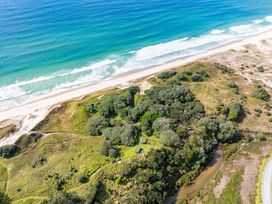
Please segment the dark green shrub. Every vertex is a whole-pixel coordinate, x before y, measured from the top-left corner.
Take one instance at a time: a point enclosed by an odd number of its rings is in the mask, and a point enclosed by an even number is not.
[[[165,72],[161,72],[158,76],[159,79],[168,79],[172,77],[178,73],[175,71],[167,71]]]
[[[218,140],[219,140],[224,143],[226,142],[228,143],[232,143],[238,141],[240,139],[240,135],[239,133],[232,123],[227,121],[228,122],[221,122],[219,125],[220,133],[218,135]]]
[[[176,133],[181,139],[185,139],[189,136],[188,131],[186,127],[182,125],[179,125],[176,129]]]
[[[87,105],[86,108],[85,108],[87,113],[92,114],[90,113],[95,113],[97,111],[95,107],[95,104],[92,103],[92,104]]]
[[[263,111],[257,108],[255,108],[254,111],[261,114],[262,112]]]
[[[119,155],[120,155],[118,150],[115,148],[113,148],[109,150],[109,155],[110,157],[115,158],[119,157]]]
[[[45,164],[47,161],[46,157],[44,156],[40,156],[38,157],[34,160],[32,164],[32,168],[36,168],[41,166]]]
[[[160,118],[159,118],[154,122],[152,127],[156,134],[160,134],[160,132],[168,130],[173,130],[174,128],[174,124],[172,120],[168,118],[162,117]]]
[[[238,122],[242,120],[245,114],[245,112],[242,105],[241,104],[237,102],[234,102],[228,105],[228,107],[229,112],[228,113],[228,119],[232,121]]]
[[[224,121],[214,117],[208,117],[200,120],[199,125],[204,128],[204,133],[207,134],[208,138],[217,139],[219,142],[224,143],[232,143],[238,140],[239,140],[240,136],[239,132],[237,130],[232,123],[233,122],[228,121]]]
[[[206,72],[207,71],[202,70],[197,72],[196,73],[201,75],[203,78],[207,78],[211,76]]]
[[[216,109],[218,113],[225,115],[228,115],[229,111],[228,107],[223,104],[218,104],[220,105],[217,105]]]
[[[230,74],[234,73],[234,70],[222,64],[218,63],[214,63],[214,66],[221,71],[223,72],[221,73],[226,73]]]
[[[257,140],[260,141],[266,141],[267,140],[266,136],[262,134],[258,134],[257,136]]]
[[[263,66],[261,66],[256,69],[260,72],[264,72],[265,70]]]
[[[158,104],[153,104],[155,105],[151,105],[148,109],[148,111],[149,111],[151,115],[155,116],[156,118],[169,116],[169,113],[170,111],[168,107],[164,105]]]
[[[146,91],[146,97],[149,97],[153,101],[158,104],[168,105],[178,101],[182,102],[182,103],[194,101],[195,98],[191,91],[185,86],[183,85],[176,85],[165,84],[161,85],[155,86],[151,89]]]
[[[138,139],[139,134],[139,130],[136,126],[132,125],[128,125],[130,124],[124,126],[122,132],[120,136],[121,140],[121,143],[122,145],[131,146],[135,145]]]
[[[103,131],[103,135],[106,139],[110,140],[111,144],[116,145],[121,145],[132,146],[136,144],[138,138],[139,132],[138,128],[135,126],[127,124],[128,125],[122,126],[124,127],[119,127],[107,128]]]
[[[176,80],[183,81],[189,81],[189,79],[188,75],[184,74],[185,73],[181,73],[179,74],[178,74],[176,78],[178,79]]]
[[[84,175],[83,175],[81,176],[80,176],[78,180],[80,184],[81,183],[87,183],[89,180],[88,176]]]
[[[193,72],[191,71],[187,71],[183,72],[183,73],[188,76],[192,76]]]
[[[64,187],[65,181],[63,179],[59,179],[57,180],[56,180],[55,184],[55,188],[58,192],[59,191],[63,190],[63,185]]]
[[[268,92],[263,88],[259,85],[257,85],[252,93],[252,96],[256,98],[264,101],[268,101],[270,100],[270,96]]]
[[[102,130],[110,126],[108,119],[105,118],[101,116],[95,116],[91,117],[88,121],[87,126],[86,124],[86,129],[89,134],[93,136],[98,136],[102,134]]]
[[[15,156],[20,153],[20,149],[17,145],[11,144],[13,145],[7,145],[0,147],[0,157],[6,158],[10,158]]]
[[[161,132],[159,138],[161,143],[166,146],[171,147],[177,146],[179,144],[180,140],[179,136],[172,130],[166,130]]]
[[[202,82],[203,80],[203,78],[201,74],[198,74],[196,73],[192,75],[192,81],[195,82]]]
[[[15,145],[19,147],[21,149],[25,149],[29,147],[34,144],[43,137],[43,134],[37,133],[33,133],[29,134],[25,134],[23,135],[18,139],[16,140]]]
[[[102,146],[100,151],[102,155],[107,156],[109,156],[109,152],[112,147],[111,142],[107,140],[105,141],[104,142]]]
[[[0,203],[3,204],[11,204],[11,200],[7,195],[2,192],[0,192]]]
[[[238,85],[237,86],[234,82],[230,82],[228,85],[228,87],[232,89],[232,90],[235,94],[239,94],[240,93],[240,89]]]

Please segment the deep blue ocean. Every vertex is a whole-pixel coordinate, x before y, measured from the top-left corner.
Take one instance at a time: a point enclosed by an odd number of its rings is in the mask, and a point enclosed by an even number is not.
[[[0,5],[0,109],[14,106],[19,103],[24,103],[42,95],[90,82],[104,79],[118,73],[162,63],[184,56],[201,52],[224,44],[248,35],[256,34],[266,29],[271,29],[272,23],[272,0],[166,0],[39,0],[1,0]]]

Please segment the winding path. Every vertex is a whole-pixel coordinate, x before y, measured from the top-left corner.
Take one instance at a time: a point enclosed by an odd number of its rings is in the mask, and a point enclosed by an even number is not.
[[[262,179],[262,204],[271,204],[272,202],[271,198],[272,182],[272,159],[269,159],[265,166]]]

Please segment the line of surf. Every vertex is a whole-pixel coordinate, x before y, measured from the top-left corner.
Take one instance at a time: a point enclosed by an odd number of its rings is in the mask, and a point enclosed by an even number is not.
[[[263,39],[271,38],[272,34],[272,29],[263,32],[257,35],[250,36],[232,41],[227,44],[208,50],[202,52],[197,54],[172,60],[162,64],[154,66],[143,68],[121,73],[105,80],[94,83],[89,83],[83,84],[79,86],[64,90],[53,92],[36,100],[18,106],[7,110],[0,111],[0,121],[13,118],[19,116],[25,115],[35,111],[39,109],[48,108],[56,104],[69,100],[81,97],[98,91],[106,89],[135,80],[169,69],[176,67],[181,66],[199,59],[214,54],[247,44],[256,43]]]

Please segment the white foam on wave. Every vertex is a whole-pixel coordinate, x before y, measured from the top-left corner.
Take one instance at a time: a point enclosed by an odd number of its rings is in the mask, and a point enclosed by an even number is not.
[[[272,16],[267,16],[266,18],[265,16],[265,21],[270,22],[272,22]]]
[[[165,43],[163,43],[151,46],[145,47],[137,51],[136,50],[135,56],[136,54],[136,60],[145,60],[157,57],[171,53],[177,51],[178,51],[182,48],[179,48],[184,44],[182,43],[188,40],[188,38],[184,38],[182,39],[181,39]]]
[[[112,64],[116,62],[116,60],[114,60],[106,59],[106,60],[92,64],[88,66],[86,66],[79,68],[74,69],[70,71],[58,74],[59,73],[54,73],[48,76],[43,76],[28,80],[21,81],[17,81],[17,82],[6,86],[0,87],[0,90],[10,89],[13,88],[20,87],[28,85],[45,81],[51,80],[57,77],[61,77],[70,75],[75,74],[79,74],[79,73],[88,71],[92,70],[108,65]],[[1,97],[0,95],[0,99],[1,101]]]
[[[71,71],[64,73],[60,74],[54,73],[49,76],[43,76],[39,77],[29,80],[18,81],[12,84],[6,86],[0,87],[0,101],[5,100],[12,98],[17,97],[28,94],[29,92],[24,91],[23,87],[29,85],[46,81],[54,79],[58,77],[62,77],[75,74],[79,74],[79,73],[97,69],[101,67],[106,66],[112,64],[116,62],[116,60],[112,60],[106,59],[106,60],[92,64],[88,66],[85,66],[81,68],[74,69]]]
[[[117,62],[117,60],[113,60],[107,59],[106,60],[92,64],[88,66],[86,66],[79,68],[73,70],[66,73],[59,75],[62,76],[66,76],[68,75],[77,74],[88,71],[92,71],[101,67],[113,64],[113,63]]]
[[[256,24],[259,24],[265,21],[262,19],[257,19],[253,21],[255,25]]]
[[[60,91],[72,87],[104,79],[112,74],[117,74],[128,71],[160,64],[183,57],[196,54],[242,39],[247,36],[257,34],[272,29],[272,24],[266,23],[265,25],[260,23],[265,22],[272,22],[272,16],[269,16],[263,19],[257,19],[250,24],[245,24],[233,26],[224,30],[218,29],[214,29],[209,33],[201,36],[190,38],[185,38],[150,46],[144,47],[138,50],[127,53],[121,56],[110,56],[99,62],[92,63],[89,65],[69,70],[63,70],[52,74],[48,76],[43,76],[29,80],[14,83],[5,87],[0,87],[0,101],[6,100],[15,97],[23,96],[29,93],[24,90],[24,86],[50,80],[57,80],[61,77],[64,77],[59,81],[66,81],[56,85],[52,90],[46,90],[48,93]],[[31,93],[31,97],[37,97],[40,95],[36,93]],[[75,75],[75,77],[67,78],[65,78],[70,75]],[[3,104],[1,101],[0,106]]]
[[[186,38],[169,42],[156,45],[143,48],[137,51],[135,55],[135,60],[140,61],[148,60],[167,55],[169,55],[176,52],[186,52],[186,50],[195,48],[197,52],[198,47],[201,46],[211,43],[217,43],[225,41],[230,39],[232,36],[228,34],[216,35],[212,35],[208,34],[210,35],[205,35],[198,37],[190,38]]]
[[[225,30],[215,29],[210,32],[210,33],[214,35],[217,35],[225,32]]]
[[[252,26],[252,24],[246,24],[242,25],[234,26],[230,27],[230,29],[229,30],[233,32],[242,33],[240,32],[245,32],[251,28]]]
[[[93,71],[89,74],[82,76],[75,80],[71,82],[69,81],[62,83],[53,88],[53,90],[58,90],[72,87],[84,84],[84,83],[88,83],[96,81],[101,79],[107,75],[109,66],[115,63],[118,60],[104,60],[106,61],[99,62],[85,68],[82,68],[82,70],[91,70]],[[74,71],[73,74],[75,73],[79,73]]]
[[[27,92],[23,89],[19,87],[13,87],[9,86],[11,87],[6,87],[0,88],[0,101],[8,100],[14,98],[18,97],[23,96],[30,93],[31,92]]]
[[[7,86],[6,87],[7,88],[11,88],[16,87],[25,86],[31,84],[40,82],[50,80],[56,77],[54,76],[40,76],[42,77],[38,77],[30,80],[18,81],[17,82]],[[2,88],[6,88],[4,87],[2,87],[0,89]]]

